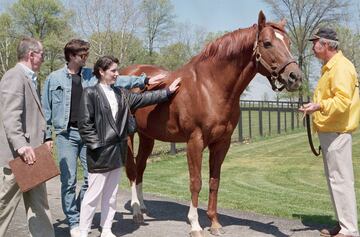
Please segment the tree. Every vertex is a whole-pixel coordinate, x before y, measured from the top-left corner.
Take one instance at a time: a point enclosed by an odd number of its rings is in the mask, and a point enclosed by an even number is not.
[[[144,21],[146,40],[149,56],[152,57],[153,55],[155,44],[160,42],[160,39],[164,39],[169,36],[174,25],[173,18],[176,16],[173,14],[174,8],[170,1],[171,0],[144,0],[142,4],[142,8],[144,16]]]
[[[123,67],[131,64],[138,63],[143,63],[148,60],[146,56],[147,54],[145,49],[143,46],[143,42],[135,36],[130,34],[126,34],[121,32],[102,32],[98,33],[95,33],[90,36],[90,43],[95,41],[99,42],[105,39],[109,35],[111,35],[112,40],[109,42],[104,41],[101,47],[101,55],[99,55],[96,53],[91,54],[89,60],[91,62],[95,62],[99,56],[103,55],[114,55],[119,58],[119,67]],[[123,43],[125,39],[126,43]],[[118,56],[121,55],[121,57]]]
[[[135,45],[138,39],[134,36],[141,21],[140,3],[138,1],[130,0],[124,0],[120,1],[116,0],[80,0],[75,3],[70,4],[81,10],[77,11],[75,15],[76,26],[81,30],[82,35],[90,40],[91,48],[90,62],[94,63],[97,58],[106,54],[111,54],[119,58],[120,62],[126,62],[127,55],[126,55],[132,45]]]
[[[13,22],[10,15],[6,13],[4,13],[0,15],[0,78],[2,77],[4,73],[8,70],[15,64],[17,60],[16,55],[16,38],[14,30]]]
[[[171,45],[164,47],[160,49],[160,54],[157,59],[155,63],[158,65],[162,66],[170,70],[174,70],[185,64],[190,58],[191,56],[189,53],[189,49],[187,45],[180,43],[176,43]]]
[[[40,82],[52,71],[58,68],[63,62],[63,52],[64,42],[67,42],[74,34],[68,22],[68,21],[71,16],[71,12],[66,10],[59,0],[19,0],[11,6],[9,10],[13,23],[13,29],[15,32],[16,38],[20,38],[23,36],[30,36],[41,40],[44,46],[46,54],[45,55],[45,61],[39,74]]]
[[[309,84],[310,54],[309,49],[311,44],[307,41],[317,28],[321,26],[328,25],[338,22],[343,19],[350,1],[340,0],[264,0],[264,2],[268,3],[270,6],[274,15],[280,19],[284,18],[288,21],[287,26],[288,32],[292,42],[292,48],[296,53],[297,60],[300,67],[303,71],[305,78],[304,85],[305,83],[305,88],[309,89]],[[303,93],[301,90],[298,98],[302,101]],[[308,95],[309,95],[309,91],[303,91]]]
[[[193,25],[189,22],[185,22],[187,23],[176,23],[174,27],[173,33],[171,39],[171,44],[174,44],[179,43],[184,45],[188,51],[187,54],[193,56],[197,54],[202,50],[205,45],[205,37],[206,39],[208,33],[207,32],[204,28],[199,26]]]
[[[60,33],[61,31],[63,34],[65,29],[66,31],[68,27],[66,19],[70,17],[69,13],[67,12],[59,1],[55,0],[19,0],[18,2],[14,3],[10,9],[11,14],[20,33],[42,40],[49,34],[55,32]]]
[[[360,35],[358,30],[356,33],[356,31],[344,26],[337,26],[336,29],[337,34],[340,42],[339,46],[345,56],[354,64],[355,68],[359,69],[360,67]]]

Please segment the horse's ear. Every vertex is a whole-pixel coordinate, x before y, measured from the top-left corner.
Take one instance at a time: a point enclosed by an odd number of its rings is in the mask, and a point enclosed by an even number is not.
[[[287,25],[287,20],[284,18],[279,22],[279,26],[283,28],[284,30],[286,23]]]
[[[265,27],[266,22],[266,18],[262,10],[259,12],[258,21],[258,23],[259,31],[263,30],[261,29]]]

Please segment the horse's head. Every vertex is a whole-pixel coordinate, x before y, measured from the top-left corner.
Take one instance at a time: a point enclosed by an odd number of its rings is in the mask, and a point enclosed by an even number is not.
[[[256,37],[256,41],[254,47],[254,54],[258,70],[258,72],[267,77],[272,86],[273,91],[274,90],[280,91],[285,88],[289,91],[295,91],[301,86],[302,80],[302,73],[298,65],[291,54],[289,49],[290,43],[289,37],[285,31],[285,27],[286,21],[284,20],[277,24],[271,23],[266,23],[266,18],[262,11],[259,12],[258,27]]]

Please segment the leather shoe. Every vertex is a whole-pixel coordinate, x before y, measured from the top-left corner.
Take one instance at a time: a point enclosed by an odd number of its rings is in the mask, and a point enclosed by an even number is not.
[[[324,229],[320,230],[320,236],[329,237],[335,236],[340,233],[341,228],[339,223],[337,223],[333,228],[329,229]]]

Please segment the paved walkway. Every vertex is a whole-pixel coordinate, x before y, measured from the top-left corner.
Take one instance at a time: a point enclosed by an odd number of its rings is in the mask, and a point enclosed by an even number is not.
[[[118,198],[118,208],[113,225],[113,230],[118,236],[131,237],[184,237],[189,236],[190,227],[187,221],[188,204],[176,202],[177,201],[157,197],[150,195],[145,195],[146,203],[149,211],[149,215],[145,217],[145,224],[140,226],[133,223],[130,208],[130,193],[120,190]],[[251,213],[239,212],[231,210],[219,209],[219,217],[226,233],[221,237],[262,237],[269,236],[284,237],[288,236],[301,237],[319,237],[318,226],[303,223],[297,220],[286,220],[273,217],[260,215]],[[69,230],[64,219],[64,215],[62,212],[60,198],[60,182],[58,176],[47,183],[49,199],[56,235],[56,237],[69,237]],[[21,201],[14,218],[5,237],[24,237],[29,236],[26,223],[23,203]],[[100,236],[98,229],[99,225],[100,213],[97,211],[93,224],[92,231],[89,237],[96,237]],[[200,223],[203,227],[208,227],[209,223],[204,209],[199,210]],[[205,236],[210,236],[206,228],[205,232]]]

